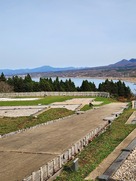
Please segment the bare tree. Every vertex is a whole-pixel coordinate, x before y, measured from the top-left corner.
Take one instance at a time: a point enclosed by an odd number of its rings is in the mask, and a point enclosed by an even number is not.
[[[0,82],[0,92],[4,92],[5,93],[9,92],[13,92],[13,87],[6,83],[7,82],[1,81]]]

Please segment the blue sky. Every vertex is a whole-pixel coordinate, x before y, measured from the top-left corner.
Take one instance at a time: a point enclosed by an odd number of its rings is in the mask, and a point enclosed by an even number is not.
[[[135,10],[136,6],[136,0],[0,0],[0,69],[5,68],[10,68],[14,69],[19,68],[32,68],[47,65],[58,67],[74,66],[75,67],[91,67],[111,64],[123,59],[127,59],[136,58],[136,14]]]

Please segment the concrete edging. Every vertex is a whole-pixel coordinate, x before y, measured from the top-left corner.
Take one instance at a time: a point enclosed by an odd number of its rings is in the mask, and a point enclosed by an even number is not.
[[[95,180],[95,179],[100,177],[100,179],[104,181],[113,179],[109,177],[111,176],[106,175],[107,173],[105,175],[106,169],[107,171],[109,167],[110,167],[123,151],[125,152],[123,153],[128,152],[130,155],[131,151],[130,150],[134,149],[134,148],[136,145],[134,146],[130,146],[133,145],[132,139],[133,140],[135,139],[136,139],[136,137],[135,137],[136,133],[136,129],[134,129],[118,146],[114,149],[112,153],[111,153],[100,163],[98,167],[96,167],[96,169],[91,172],[85,179],[86,180]],[[113,172],[115,172],[114,169]],[[136,144],[136,140],[135,141]]]
[[[82,138],[76,142],[76,143],[72,145],[60,155],[59,155],[55,158],[49,162],[45,165],[40,168],[41,169],[37,171],[32,173],[33,174],[28,177],[23,179],[23,181],[38,181],[49,180],[55,179],[55,175],[57,177],[60,173],[63,167],[67,162],[75,157],[78,153],[82,151],[84,147],[88,145],[96,136],[98,136],[105,131],[107,130],[105,129],[109,126],[108,122],[104,122],[101,126],[98,127],[94,130],[92,130]]]
[[[110,180],[113,175],[119,168],[124,162],[134,149],[135,149],[136,145],[136,137],[126,148],[122,149],[122,152],[121,153],[114,161],[110,166],[103,174],[98,177],[99,180],[101,181],[105,181]]]

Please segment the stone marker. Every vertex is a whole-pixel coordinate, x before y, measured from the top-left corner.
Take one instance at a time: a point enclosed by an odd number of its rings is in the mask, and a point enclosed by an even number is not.
[[[80,158],[76,158],[73,162],[72,169],[74,171],[78,171],[78,167],[79,167],[78,163],[78,159]]]

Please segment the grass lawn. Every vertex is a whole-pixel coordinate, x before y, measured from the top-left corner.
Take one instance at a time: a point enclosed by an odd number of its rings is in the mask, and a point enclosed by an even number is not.
[[[50,109],[37,117],[38,118],[31,117],[33,116],[26,117],[10,118],[8,117],[0,118],[0,135],[1,135],[11,132],[16,131],[21,129],[30,127],[34,126],[38,124],[44,123],[48,121],[53,120],[67,116],[72,114],[75,112],[66,109],[64,108],[57,108],[53,109]]]
[[[86,111],[92,109],[94,107],[87,105],[86,105],[82,107],[81,110],[82,111]]]
[[[39,100],[23,101],[0,101],[0,106],[25,106],[29,105],[28,106],[41,104],[42,105],[46,105],[50,104],[54,102],[61,102],[74,98],[91,98],[93,97],[85,96],[75,96],[77,97],[73,96],[45,96],[47,97],[42,98],[44,97],[38,97],[40,98]],[[107,104],[111,102],[116,101],[110,98],[96,97],[95,100],[98,101],[103,101],[105,105],[106,104]]]
[[[54,102],[60,102],[70,99],[75,98],[71,96],[47,96],[43,98],[39,97],[40,98],[39,100],[23,101],[0,101],[0,106],[24,106],[29,105],[27,106],[42,104],[40,105],[45,105],[50,104]]]
[[[85,177],[99,165],[102,161],[105,158],[114,150],[117,145],[125,139],[130,132],[136,128],[136,125],[125,125],[125,123],[131,114],[132,114],[133,110],[129,108],[128,110],[125,110],[123,114],[113,122],[110,128],[108,128],[106,132],[102,134],[98,137],[93,140],[83,151],[76,156],[77,157],[79,158],[79,170],[76,172],[71,171],[71,163],[73,162],[70,162],[65,165],[63,170],[61,174],[56,180],[59,181],[83,181]]]
[[[27,117],[10,118],[8,117],[0,118],[0,135],[2,135],[11,132],[16,131],[20,129],[24,129],[25,128],[34,126],[41,123],[56,119],[70,115],[74,113],[73,111],[70,111],[66,109],[61,109],[57,108],[59,109],[53,109],[49,110],[35,118],[31,116]],[[39,99],[40,100],[26,101],[2,101],[0,102],[0,106],[11,106],[36,105],[40,104],[42,105],[46,105],[55,102],[59,102],[74,98],[76,98],[72,96],[47,96],[47,97]],[[105,102],[103,104],[109,103],[112,101],[108,98],[96,97],[96,101],[97,100]],[[86,105],[84,109],[88,110],[88,106],[90,109],[90,106]],[[87,98],[89,97],[85,97],[83,98]],[[78,97],[81,98],[81,97],[82,96]]]
[[[115,102],[116,100],[109,98],[100,97],[96,97],[95,100],[96,101],[104,102],[101,104],[97,106],[100,106],[111,103],[111,102]],[[96,106],[89,106],[89,104],[88,104],[81,108],[81,111],[86,111],[92,109],[94,107],[98,107]]]
[[[96,101],[104,102],[100,105],[110,104],[109,103],[113,102],[117,102],[115,99],[102,97],[96,97],[95,100]]]

